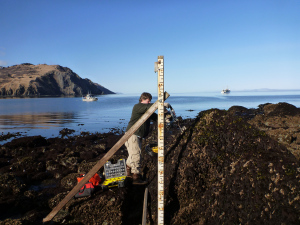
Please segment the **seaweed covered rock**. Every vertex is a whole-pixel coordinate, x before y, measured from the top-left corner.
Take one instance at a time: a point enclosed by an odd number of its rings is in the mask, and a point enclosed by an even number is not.
[[[299,162],[288,150],[263,132],[252,126],[240,118],[219,110],[213,110],[200,113],[198,120],[188,136],[189,141],[179,147],[175,147],[173,157],[168,159],[175,163],[176,171],[173,171],[172,181],[174,192],[169,185],[170,196],[167,197],[167,207],[174,211],[170,216],[170,224],[192,224],[196,223],[205,224],[295,224],[299,223],[299,216],[300,205],[299,196],[300,186],[299,182],[300,174]]]
[[[270,136],[277,140],[280,143],[286,146],[290,152],[294,154],[297,159],[300,159],[300,109],[290,104],[286,103],[280,103],[276,104],[268,104],[263,106],[263,114],[257,116],[253,119],[248,122],[253,125],[259,129],[266,132]]]
[[[93,147],[100,145],[107,145],[111,146],[119,140],[119,135],[107,134],[86,134],[86,135],[64,138],[52,138],[46,139],[40,136],[34,137],[22,137],[0,146],[0,166],[0,208],[1,212],[0,216],[0,220],[7,224],[42,224],[43,217],[49,213],[50,208],[56,205],[66,195],[68,190],[72,189],[77,183],[76,176],[78,169],[83,163],[92,164],[99,159],[105,154],[105,150]],[[84,162],[80,157],[80,155],[86,155]],[[93,152],[93,154],[88,153]]]
[[[270,116],[288,116],[299,115],[300,111],[298,108],[293,105],[287,103],[281,102],[277,104],[268,104],[263,107],[263,108],[265,115]]]
[[[299,148],[299,124],[299,109],[287,104],[265,104],[256,109],[247,109],[236,105],[227,111],[215,109],[200,112],[195,119],[180,120],[180,125],[187,127],[184,132],[175,126],[165,130],[165,152],[164,191],[165,203],[164,216],[165,224],[300,224],[300,170],[299,161],[291,148]],[[0,220],[6,224],[42,224],[42,220],[68,193],[76,183],[76,176],[80,173],[87,173],[109,150],[120,139],[121,135],[112,133],[102,134],[91,134],[87,133],[77,136],[45,139],[38,137],[20,139],[0,146],[0,209],[2,213]],[[141,224],[143,211],[144,186],[132,186],[129,179],[125,188],[113,188],[106,191],[100,188],[90,197],[71,199],[53,219],[53,224]],[[153,157],[142,151],[144,161],[142,169],[144,178],[149,181],[147,224],[157,224],[157,157]],[[128,157],[124,146],[109,159],[114,163],[119,159]],[[157,143],[157,130],[154,125],[152,133],[143,143],[143,148],[150,143]],[[104,172],[102,167],[98,173]],[[284,132],[288,131],[291,138]]]

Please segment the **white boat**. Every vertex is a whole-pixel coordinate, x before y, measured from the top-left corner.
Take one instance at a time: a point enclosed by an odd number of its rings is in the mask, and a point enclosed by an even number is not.
[[[230,93],[230,89],[226,88],[227,89],[223,89],[221,92],[222,94],[226,94]]]
[[[89,93],[81,99],[84,101],[96,101],[99,99],[93,96]]]

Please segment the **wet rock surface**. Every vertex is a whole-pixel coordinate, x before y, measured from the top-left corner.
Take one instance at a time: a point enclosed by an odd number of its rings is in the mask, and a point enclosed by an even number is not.
[[[201,112],[195,119],[180,120],[180,125],[187,128],[182,134],[176,125],[165,131],[165,224],[300,224],[300,169],[299,160],[300,128],[299,109],[286,103],[260,105],[257,109],[249,109],[235,105],[228,110],[213,109]],[[0,146],[0,224],[42,224],[42,220],[67,194],[77,183],[76,177],[81,173],[87,173],[123,135],[114,133],[98,134],[83,133],[79,136],[65,136],[64,138],[22,137]],[[70,200],[48,224],[141,224],[143,208],[144,186],[133,186],[128,182],[125,188],[114,188],[104,191],[100,188],[90,197]],[[149,182],[148,209],[147,224],[157,224],[157,158],[149,155],[143,150],[143,175]],[[157,142],[157,131],[154,125],[151,135],[143,142],[143,146]],[[127,158],[127,152],[124,146],[111,158],[112,163],[122,158]],[[104,171],[101,167],[99,174]]]
[[[248,123],[255,125],[259,129],[266,132],[270,136],[272,137],[280,143],[287,147],[287,149],[291,152],[296,156],[299,161],[300,157],[300,114],[299,109],[292,105],[285,103],[279,103],[277,104],[268,104],[263,107],[264,113],[257,116],[252,120]]]

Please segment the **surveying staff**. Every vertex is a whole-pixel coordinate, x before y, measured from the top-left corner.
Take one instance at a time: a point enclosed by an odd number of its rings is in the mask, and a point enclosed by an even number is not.
[[[138,185],[143,185],[147,184],[147,181],[142,180],[141,169],[140,170],[142,160],[141,155],[142,138],[146,137],[148,135],[150,127],[150,120],[157,121],[157,114],[153,113],[140,127],[125,143],[128,153],[128,158],[126,164],[127,173],[127,177],[131,177],[133,180],[133,184]],[[145,92],[140,95],[139,103],[134,105],[129,123],[126,130],[127,132],[143,115],[154,103],[150,103],[152,99],[152,94]],[[169,103],[165,103],[165,107],[170,107]]]

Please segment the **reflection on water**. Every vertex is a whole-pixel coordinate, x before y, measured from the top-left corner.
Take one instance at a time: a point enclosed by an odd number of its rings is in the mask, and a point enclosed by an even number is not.
[[[76,116],[76,114],[71,112],[59,112],[57,113],[47,113],[35,114],[29,115],[31,114],[19,115],[20,114],[12,115],[0,115],[0,127],[3,129],[11,129],[11,127],[21,126],[25,128],[36,128],[34,127],[46,128],[49,126],[54,127],[58,127],[63,124],[66,124],[75,122]]]
[[[117,97],[108,95],[99,97],[99,101],[95,102],[83,102],[81,98],[37,98],[15,99],[0,99],[0,134],[14,133],[18,133],[25,136],[31,136],[40,135],[48,138],[59,136],[59,131],[65,128],[75,130],[74,135],[78,135],[82,132],[89,132],[93,133],[98,132],[108,132],[115,128],[121,131],[125,129],[129,120],[133,104],[138,101],[138,97],[134,96],[128,97]],[[4,141],[0,141],[0,144],[4,144]]]
[[[46,137],[59,136],[59,131],[65,128],[76,130],[74,134],[80,134],[81,131],[94,133],[97,132],[108,132],[115,128],[125,130],[130,118],[133,105],[138,103],[139,94],[135,95],[113,95],[97,96],[99,100],[95,102],[83,102],[81,98],[42,98],[0,99],[0,133],[14,133],[18,132],[28,136],[39,135]],[[234,105],[257,108],[259,104],[285,102],[295,105],[296,107],[300,107],[300,92],[299,92],[253,93],[234,92],[225,96],[219,93],[202,93],[192,96],[171,94],[167,101],[172,105],[176,112],[176,115],[184,118],[194,118],[201,111],[213,108],[226,109]],[[153,94],[153,100],[158,98]]]

